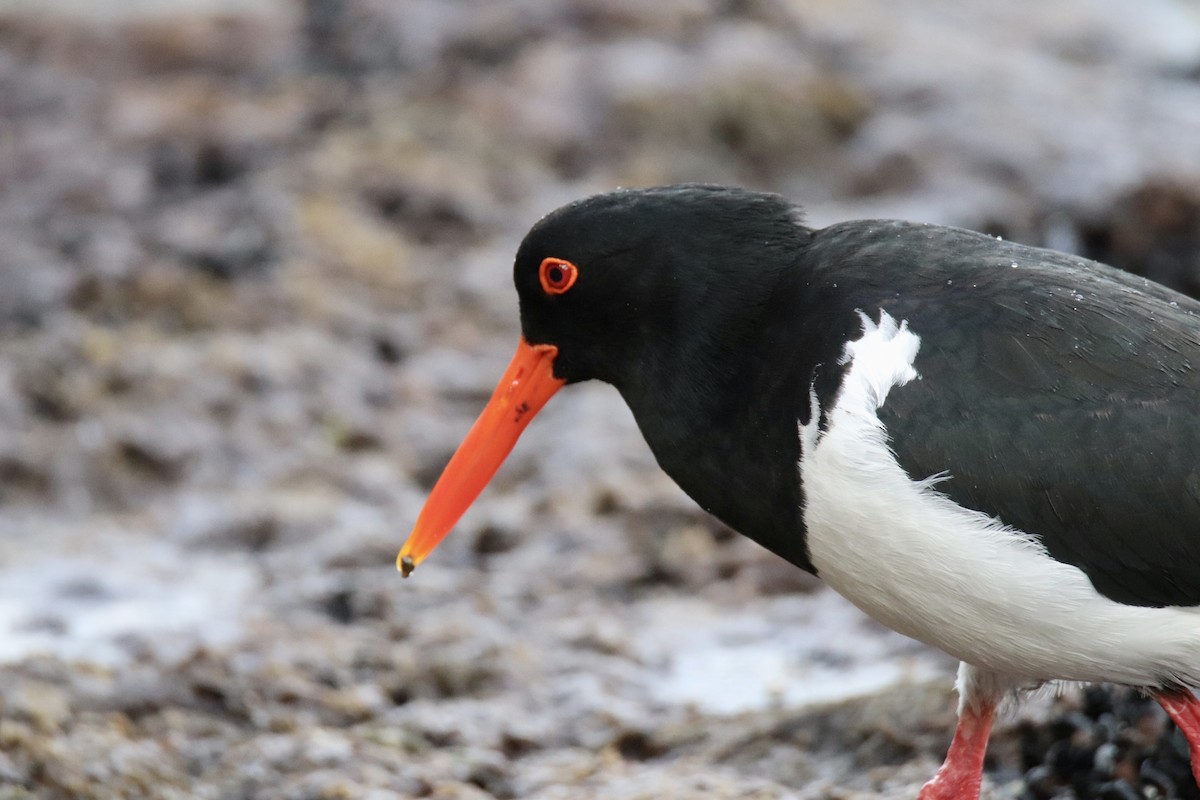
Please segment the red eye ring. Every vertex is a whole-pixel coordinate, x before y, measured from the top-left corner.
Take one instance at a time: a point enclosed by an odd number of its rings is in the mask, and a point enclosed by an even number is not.
[[[562,294],[569,290],[577,280],[579,270],[572,262],[553,257],[542,260],[539,270],[539,277],[542,288],[547,294],[554,295]]]

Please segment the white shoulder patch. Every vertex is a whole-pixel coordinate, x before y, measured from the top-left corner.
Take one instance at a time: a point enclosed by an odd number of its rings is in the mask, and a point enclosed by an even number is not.
[[[861,338],[847,342],[839,361],[841,365],[849,364],[831,415],[851,415],[863,421],[872,420],[874,426],[882,429],[875,412],[884,404],[891,389],[920,377],[913,365],[920,346],[920,337],[908,329],[906,321],[899,323],[889,314],[881,309],[878,325],[859,309],[858,314],[863,324],[863,334]],[[809,424],[801,427],[802,446],[805,452],[815,449],[819,437],[819,411],[815,394],[810,394],[811,411]]]
[[[891,388],[920,377],[913,366],[920,344],[920,337],[908,329],[906,321],[899,323],[885,311],[880,310],[880,322],[876,325],[864,312],[858,312],[863,324],[862,338],[847,343],[839,363],[850,365],[841,400],[849,405],[861,405],[873,412],[883,405]]]

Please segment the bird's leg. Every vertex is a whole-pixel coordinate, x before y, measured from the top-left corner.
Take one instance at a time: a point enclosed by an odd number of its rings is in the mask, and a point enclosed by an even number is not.
[[[1010,685],[999,676],[962,663],[958,675],[957,688],[960,695],[958,724],[945,761],[936,774],[921,790],[917,800],[977,800],[980,792],[984,757],[998,701]]]
[[[945,761],[933,778],[924,785],[917,800],[976,800],[979,796],[981,785],[983,761],[995,711],[995,703],[988,702],[977,708],[966,708],[960,715],[956,731]]]
[[[1188,690],[1174,690],[1155,692],[1155,698],[1182,732],[1188,741],[1193,775],[1200,786],[1200,701]]]

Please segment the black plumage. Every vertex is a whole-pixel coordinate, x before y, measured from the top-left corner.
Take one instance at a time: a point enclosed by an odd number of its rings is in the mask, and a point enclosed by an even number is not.
[[[1200,605],[1200,388],[1200,302],[1093,261],[953,228],[891,221],[853,221],[814,231],[799,225],[799,210],[779,197],[700,185],[605,195],[565,207],[535,226],[518,252],[514,273],[521,293],[523,329],[531,343],[552,329],[562,350],[555,372],[568,380],[601,378],[620,389],[662,467],[704,508],[799,566],[814,570],[803,545],[803,488],[796,479],[797,421],[808,422],[810,385],[825,409],[836,399],[842,349],[862,329],[858,312],[886,311],[922,337],[915,366],[922,379],[897,388],[879,411],[899,462],[914,480],[944,473],[939,492],[1038,538],[1054,558],[1082,569],[1101,594],[1125,604]],[[564,297],[544,297],[529,283],[546,251],[587,265],[578,288]]]

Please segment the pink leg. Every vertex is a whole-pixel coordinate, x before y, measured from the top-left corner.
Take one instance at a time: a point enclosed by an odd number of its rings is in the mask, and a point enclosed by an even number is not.
[[[1200,701],[1189,691],[1166,691],[1155,693],[1155,698],[1186,737],[1189,745],[1193,775],[1200,786]]]
[[[917,800],[977,800],[980,792],[984,756],[995,713],[995,702],[989,699],[964,708],[961,712],[955,734],[945,761],[936,774],[921,790]]]

